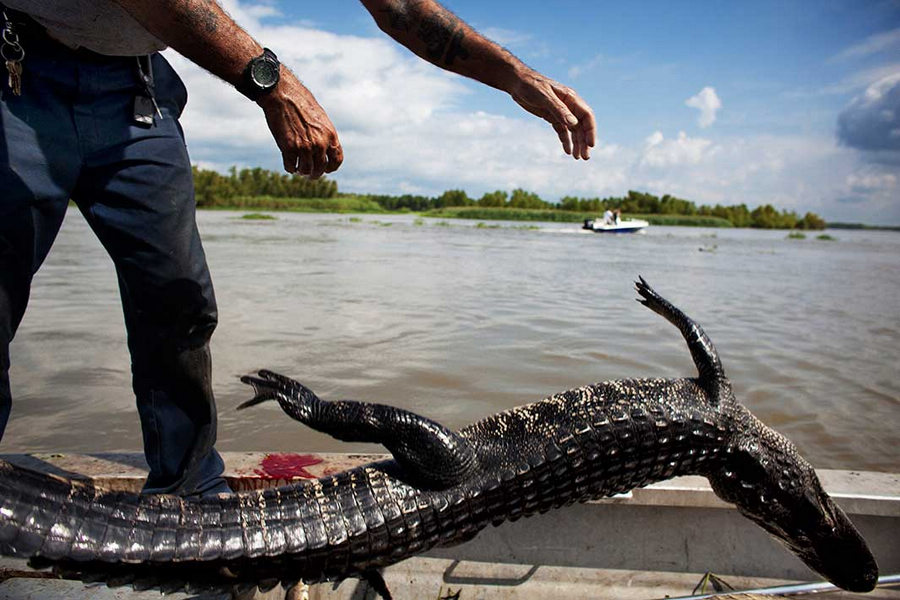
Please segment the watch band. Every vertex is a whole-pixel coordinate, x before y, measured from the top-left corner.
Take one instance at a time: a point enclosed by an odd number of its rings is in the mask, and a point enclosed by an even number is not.
[[[263,48],[263,54],[250,60],[242,73],[241,80],[236,89],[251,100],[255,101],[275,88],[280,78],[280,63],[275,53],[267,48]]]

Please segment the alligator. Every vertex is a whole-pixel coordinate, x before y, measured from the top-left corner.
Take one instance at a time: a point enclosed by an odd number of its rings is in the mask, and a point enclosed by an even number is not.
[[[0,463],[0,554],[29,558],[34,568],[51,566],[65,577],[167,591],[231,590],[233,597],[245,597],[257,589],[355,577],[368,579],[385,599],[391,596],[378,569],[434,548],[464,543],[487,526],[610,495],[680,475],[705,475],[715,493],[787,546],[812,569],[843,589],[868,592],[876,585],[878,570],[872,554],[851,521],[824,491],[814,471],[790,441],[761,422],[736,400],[715,348],[701,327],[639,279],[636,286],[641,302],[680,329],[698,371],[698,377],[623,379],[584,386],[490,416],[455,432],[431,420],[399,408],[362,402],[322,400],[300,383],[266,370],[242,378],[256,393],[242,408],[274,399],[290,417],[341,440],[375,442],[385,445],[394,458],[277,488],[197,498],[137,494],[99,489],[91,484]]]

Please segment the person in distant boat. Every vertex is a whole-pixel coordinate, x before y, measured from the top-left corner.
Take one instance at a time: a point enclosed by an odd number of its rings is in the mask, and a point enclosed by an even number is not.
[[[602,218],[604,225],[612,225],[614,222],[614,214],[611,209],[607,208],[604,212]]]
[[[131,358],[133,388],[141,422],[145,454],[150,470],[144,491],[191,495],[229,491],[222,477],[223,463],[216,449],[216,409],[212,391],[209,341],[217,322],[217,306],[203,248],[197,231],[191,167],[178,119],[188,97],[182,82],[160,53],[167,45],[227,82],[260,106],[288,172],[316,178],[339,169],[344,154],[336,129],[313,95],[276,57],[244,31],[212,0],[2,0],[3,55],[8,75],[0,86],[0,341],[0,438],[11,413],[9,346],[25,312],[33,276],[45,259],[72,199],[111,256],[117,272]],[[596,139],[592,109],[572,90],[536,72],[432,0],[360,0],[384,31],[425,60],[506,92],[527,111],[549,122],[566,153],[587,161]]]
[[[613,224],[618,225],[620,224],[621,218],[621,208],[616,208],[613,214]]]

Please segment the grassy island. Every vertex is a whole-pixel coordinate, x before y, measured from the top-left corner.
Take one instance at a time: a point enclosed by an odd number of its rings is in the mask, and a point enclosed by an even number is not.
[[[596,218],[600,215],[594,212],[579,212],[562,210],[466,207],[449,207],[422,212],[424,217],[486,220],[535,221],[560,222],[582,222],[587,219]],[[653,225],[672,225],[706,227],[733,227],[732,223],[724,218],[708,216],[665,214],[623,213],[623,218],[639,218],[647,221]]]
[[[326,178],[313,181],[306,178],[268,171],[260,168],[238,170],[234,167],[226,174],[194,167],[193,171],[198,208],[221,209],[344,213],[381,213],[404,212],[445,219],[576,222],[598,217],[607,209],[619,209],[626,218],[641,218],[655,225],[677,225],[703,227],[744,227],[797,230],[820,230],[826,227],[825,220],[810,211],[801,217],[792,211],[780,210],[766,203],[751,210],[744,204],[725,206],[698,205],[693,202],[666,194],[662,196],[631,190],[623,197],[585,198],[566,196],[556,203],[547,202],[534,193],[522,189],[489,192],[477,199],[470,198],[463,190],[448,190],[437,196],[344,194],[339,192],[337,183]]]

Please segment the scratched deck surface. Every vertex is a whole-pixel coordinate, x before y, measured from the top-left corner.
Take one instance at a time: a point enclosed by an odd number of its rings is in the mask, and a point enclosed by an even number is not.
[[[512,565],[460,562],[447,559],[415,558],[385,570],[385,578],[397,600],[533,600],[537,598],[557,598],[569,600],[651,600],[688,595],[701,579],[702,573],[672,573],[666,572],[590,569],[521,565]],[[15,578],[0,582],[0,600],[161,600],[157,591],[135,592],[128,588],[85,587],[80,582]],[[366,583],[348,579],[335,588],[330,583],[310,586],[307,600],[357,600],[373,598]],[[831,600],[900,600],[900,589],[877,589],[869,594],[836,593],[821,597]],[[725,577],[729,585],[745,589],[782,584],[784,580],[737,577]],[[269,592],[257,594],[254,600],[281,600],[284,592],[277,588]],[[735,593],[725,597],[729,600],[760,600],[763,596]],[[166,600],[187,600],[190,596],[181,593],[165,596]]]

